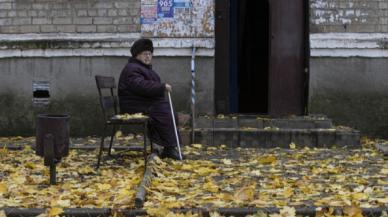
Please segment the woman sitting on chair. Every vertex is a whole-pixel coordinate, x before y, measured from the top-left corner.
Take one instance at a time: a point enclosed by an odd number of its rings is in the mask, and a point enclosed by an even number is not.
[[[149,39],[138,39],[130,49],[132,56],[122,71],[119,79],[118,90],[120,109],[120,113],[138,113],[140,112],[149,116],[150,118],[148,125],[149,136],[152,142],[164,147],[161,157],[165,158],[166,157],[179,160],[179,154],[176,148],[177,144],[174,129],[169,102],[165,98],[165,91],[172,92],[172,86],[166,83],[161,83],[161,80],[158,74],[152,70],[152,66],[151,64],[153,52],[153,42]]]

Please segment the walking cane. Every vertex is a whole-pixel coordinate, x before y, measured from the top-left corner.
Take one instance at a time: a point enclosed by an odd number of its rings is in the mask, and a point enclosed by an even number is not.
[[[177,144],[180,160],[182,160],[182,156],[180,146],[178,135],[176,123],[173,109],[171,97],[169,90],[167,93],[168,93],[169,102],[171,110],[172,119],[173,119],[174,130],[176,138]]]

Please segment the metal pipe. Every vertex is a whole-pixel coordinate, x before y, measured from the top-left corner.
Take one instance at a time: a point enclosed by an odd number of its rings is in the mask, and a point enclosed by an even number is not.
[[[195,125],[196,113],[195,109],[196,101],[196,96],[195,87],[196,89],[195,79],[196,75],[195,74],[195,60],[196,48],[193,44],[192,52],[191,63],[191,75],[192,79],[191,84],[191,104],[192,118],[191,135],[192,133],[191,143],[195,143]]]

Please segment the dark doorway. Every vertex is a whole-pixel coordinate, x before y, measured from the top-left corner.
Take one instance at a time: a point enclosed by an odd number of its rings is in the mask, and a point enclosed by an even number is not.
[[[307,114],[308,80],[309,40],[309,0],[303,0],[262,0],[258,1],[242,0],[215,0],[215,92],[215,107],[216,113],[243,113],[268,114],[272,116],[297,115]]]
[[[230,42],[231,52],[231,94],[231,110],[240,113],[268,113],[268,83],[269,71],[268,69],[269,63],[269,5],[267,0],[256,1],[238,0],[231,0],[231,38]]]

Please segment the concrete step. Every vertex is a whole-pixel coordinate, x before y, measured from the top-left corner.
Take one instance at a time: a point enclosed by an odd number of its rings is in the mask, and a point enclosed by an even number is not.
[[[201,143],[207,145],[216,145],[224,144],[230,147],[253,147],[270,148],[277,147],[288,148],[292,142],[299,147],[319,147],[323,148],[338,147],[344,147],[355,148],[360,147],[360,132],[356,130],[346,127],[334,127],[331,120],[324,115],[295,116],[283,118],[269,118],[265,116],[247,115],[236,115],[224,116],[220,115],[216,117],[200,116],[196,119],[195,130],[195,143]],[[191,144],[191,130],[187,126],[185,130],[181,130],[184,144]]]
[[[270,128],[295,129],[328,129],[333,127],[332,121],[325,116],[321,115],[302,116],[298,116],[287,118],[268,118],[264,116],[258,116],[239,115],[235,116],[224,116],[218,117],[201,116],[196,119],[195,124],[195,128],[257,128],[261,129]]]
[[[285,148],[289,148],[291,143],[293,143],[298,147],[306,147],[329,148],[336,147],[359,148],[360,147],[360,131],[349,129],[275,129],[243,129],[221,128],[204,128],[204,129],[195,129],[195,143],[199,143],[211,146],[217,146],[223,144],[227,145],[229,147],[247,147],[270,148],[278,147]],[[191,143],[191,130],[183,130],[181,131],[183,143],[186,145]]]

